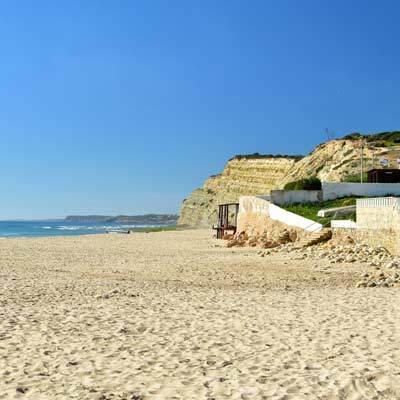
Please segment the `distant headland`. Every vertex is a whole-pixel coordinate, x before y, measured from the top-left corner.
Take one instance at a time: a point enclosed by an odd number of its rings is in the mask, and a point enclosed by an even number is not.
[[[70,222],[93,223],[114,223],[123,224],[146,225],[175,225],[178,219],[178,215],[172,214],[148,214],[144,215],[135,215],[131,216],[123,215],[114,216],[92,215],[73,215],[65,217],[65,221]]]

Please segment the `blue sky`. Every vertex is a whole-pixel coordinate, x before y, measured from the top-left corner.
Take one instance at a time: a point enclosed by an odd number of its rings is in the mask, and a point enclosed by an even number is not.
[[[329,128],[338,136],[354,131],[369,132],[399,129],[400,55],[398,50],[400,5],[397,1],[288,1],[156,0],[146,1],[114,0],[3,1],[0,6],[0,171],[3,189],[0,199],[0,219],[56,217],[78,213],[130,214],[150,212],[177,212],[182,199],[210,175],[220,171],[228,158],[237,153],[306,153],[326,138],[325,129]]]

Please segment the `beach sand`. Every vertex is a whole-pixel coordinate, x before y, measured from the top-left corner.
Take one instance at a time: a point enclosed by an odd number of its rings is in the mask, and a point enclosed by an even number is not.
[[[0,399],[209,399],[400,399],[400,290],[395,288],[355,289],[355,284],[366,265],[324,265],[325,261],[291,260],[289,255],[277,254],[262,258],[255,249],[228,249],[211,237],[211,231],[183,231],[125,235],[102,235],[74,237],[0,240]]]

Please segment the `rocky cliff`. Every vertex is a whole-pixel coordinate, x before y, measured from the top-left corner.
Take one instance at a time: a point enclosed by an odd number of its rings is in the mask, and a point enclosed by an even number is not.
[[[285,183],[312,176],[318,176],[322,181],[333,182],[340,182],[360,174],[361,164],[361,149],[359,140],[335,140],[320,145],[309,155],[296,163],[285,178],[283,183]],[[379,147],[372,145],[365,145],[363,152],[364,156],[364,171],[380,167],[379,161],[382,159],[388,159],[391,166],[397,168],[397,159],[400,155],[399,146]]]
[[[193,226],[209,226],[216,222],[217,210],[217,205],[221,203],[235,202],[243,195],[258,195],[267,194],[273,189],[283,188],[285,183],[312,176],[317,176],[323,181],[339,182],[356,177],[360,172],[360,141],[358,137],[349,139],[335,140],[317,146],[314,151],[304,158],[295,157],[263,156],[238,156],[229,161],[221,174],[208,179],[202,188],[196,189],[183,203],[178,224]],[[382,143],[367,143],[364,149],[364,165],[365,171],[374,167],[379,167],[379,160],[383,158],[390,160],[391,167],[397,167],[397,160],[400,156],[400,147],[394,144],[387,147]]]
[[[284,178],[294,166],[298,159],[287,157],[256,157],[236,157],[229,161],[223,171],[220,175],[210,177],[205,183],[203,187],[195,190],[183,203],[178,224],[182,225],[197,226],[209,226],[216,222],[217,210],[217,205],[221,203],[232,202],[238,201],[239,197],[243,195],[248,195],[267,194],[272,189],[281,185]]]

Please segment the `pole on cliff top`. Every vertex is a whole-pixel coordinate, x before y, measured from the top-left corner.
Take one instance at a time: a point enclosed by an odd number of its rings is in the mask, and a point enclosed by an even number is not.
[[[364,153],[365,141],[365,137],[364,139],[362,136],[360,145],[361,151],[361,172],[360,179],[361,183],[363,183],[364,167]]]

